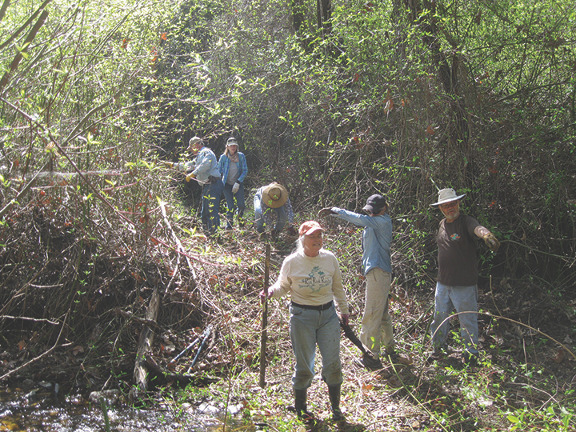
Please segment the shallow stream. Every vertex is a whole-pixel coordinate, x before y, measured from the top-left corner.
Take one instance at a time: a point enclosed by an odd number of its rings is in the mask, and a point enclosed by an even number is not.
[[[80,396],[57,397],[51,385],[41,383],[33,388],[25,390],[18,388],[0,388],[0,431],[53,432],[104,432],[108,431],[121,432],[133,432],[152,431],[156,432],[181,431],[191,432],[202,431],[222,431],[222,417],[223,407],[204,402],[199,405],[184,404],[177,413],[173,408],[159,402],[153,409],[140,409],[119,403],[101,405],[88,401]],[[246,428],[241,426],[241,420],[229,420],[226,430],[256,430],[254,426]],[[229,407],[228,412],[233,415],[240,413],[241,405]]]

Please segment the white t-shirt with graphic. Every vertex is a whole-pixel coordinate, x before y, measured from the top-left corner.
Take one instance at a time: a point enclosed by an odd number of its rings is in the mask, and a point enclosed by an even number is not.
[[[350,314],[342,282],[342,277],[338,262],[334,254],[322,248],[317,257],[308,257],[302,252],[296,252],[288,256],[283,263],[277,281],[270,287],[273,297],[278,298],[289,294],[293,302],[304,305],[318,306],[335,300],[341,314]]]

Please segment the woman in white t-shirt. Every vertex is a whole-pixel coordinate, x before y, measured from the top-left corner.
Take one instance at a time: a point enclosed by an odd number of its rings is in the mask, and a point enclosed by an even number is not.
[[[296,362],[292,380],[295,398],[295,409],[298,417],[306,421],[312,421],[314,416],[307,411],[306,394],[314,376],[314,365],[316,346],[320,350],[322,361],[322,378],[327,383],[334,421],[344,420],[340,407],[340,392],[343,379],[340,358],[340,321],[334,305],[335,301],[341,314],[342,321],[347,324],[349,312],[338,261],[333,253],[323,249],[323,229],[317,221],[307,221],[300,226],[297,250],[284,260],[277,281],[270,287],[269,296],[277,298],[287,295],[291,296],[290,315],[290,335]]]

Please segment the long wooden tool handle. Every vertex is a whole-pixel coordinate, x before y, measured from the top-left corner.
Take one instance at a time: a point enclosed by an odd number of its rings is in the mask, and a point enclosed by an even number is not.
[[[266,243],[265,262],[264,285],[263,287],[264,299],[262,317],[261,335],[260,358],[260,377],[259,384],[261,388],[264,388],[266,384],[265,374],[266,366],[266,354],[267,332],[268,298],[269,278],[270,256],[270,244]]]

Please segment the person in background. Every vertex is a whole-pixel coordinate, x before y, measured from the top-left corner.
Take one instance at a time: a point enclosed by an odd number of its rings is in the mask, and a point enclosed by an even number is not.
[[[196,156],[193,160],[174,164],[167,161],[166,165],[173,167],[179,171],[186,173],[186,181],[189,182],[193,179],[202,185],[202,196],[201,219],[204,230],[207,235],[214,234],[220,224],[219,210],[223,186],[215,154],[212,150],[204,145],[204,141],[199,137],[195,136],[189,140],[188,151]]]
[[[273,237],[277,236],[282,230],[287,223],[289,224],[288,231],[290,235],[296,235],[296,231],[293,225],[294,221],[294,215],[287,189],[276,181],[266,186],[261,187],[255,194],[254,200],[255,226],[258,233],[264,233],[267,227],[272,227],[271,233]],[[276,221],[274,224],[274,216],[276,216]]]
[[[238,218],[238,224],[243,227],[243,216],[245,208],[245,204],[244,187],[243,183],[248,171],[248,169],[245,155],[238,151],[239,146],[235,138],[231,137],[227,140],[225,152],[219,157],[218,165],[224,187],[223,191],[227,207],[226,217],[227,229],[232,229],[234,214],[237,210]]]
[[[385,349],[385,353],[394,361],[398,359],[394,349],[394,339],[392,322],[388,309],[388,298],[391,286],[391,255],[390,250],[392,238],[392,222],[388,213],[388,204],[385,198],[379,194],[374,194],[368,198],[363,210],[367,215],[360,214],[336,207],[326,208],[319,211],[320,216],[333,216],[358,226],[364,227],[362,238],[363,253],[362,258],[363,271],[366,279],[365,304],[361,327],[360,340],[368,348],[370,355],[363,355],[358,361],[363,366],[371,370],[383,368],[380,359],[380,352],[382,345]]]
[[[284,259],[277,281],[270,288],[268,295],[276,298],[289,295],[291,299],[290,312],[290,336],[296,362],[292,379],[297,417],[310,422],[314,417],[307,409],[307,390],[311,385],[314,375],[315,347],[319,348],[322,359],[322,378],[327,384],[334,421],[343,421],[344,417],[340,409],[340,396],[343,377],[340,356],[340,321],[334,305],[335,300],[344,323],[348,324],[349,310],[342,282],[342,277],[338,262],[334,254],[323,248],[323,229],[317,221],[307,221],[300,225],[296,251]]]
[[[428,361],[438,360],[442,355],[447,341],[449,323],[448,318],[453,309],[457,311],[460,324],[460,332],[465,348],[463,355],[464,362],[470,364],[476,364],[478,356],[478,321],[477,314],[478,308],[477,301],[478,259],[475,238],[481,238],[492,251],[496,252],[500,245],[496,237],[473,217],[460,213],[460,201],[466,194],[457,195],[455,190],[451,188],[439,190],[438,201],[430,206],[438,207],[444,216],[440,223],[436,239],[438,247],[438,272],[435,295],[434,315],[431,327],[433,352]]]

